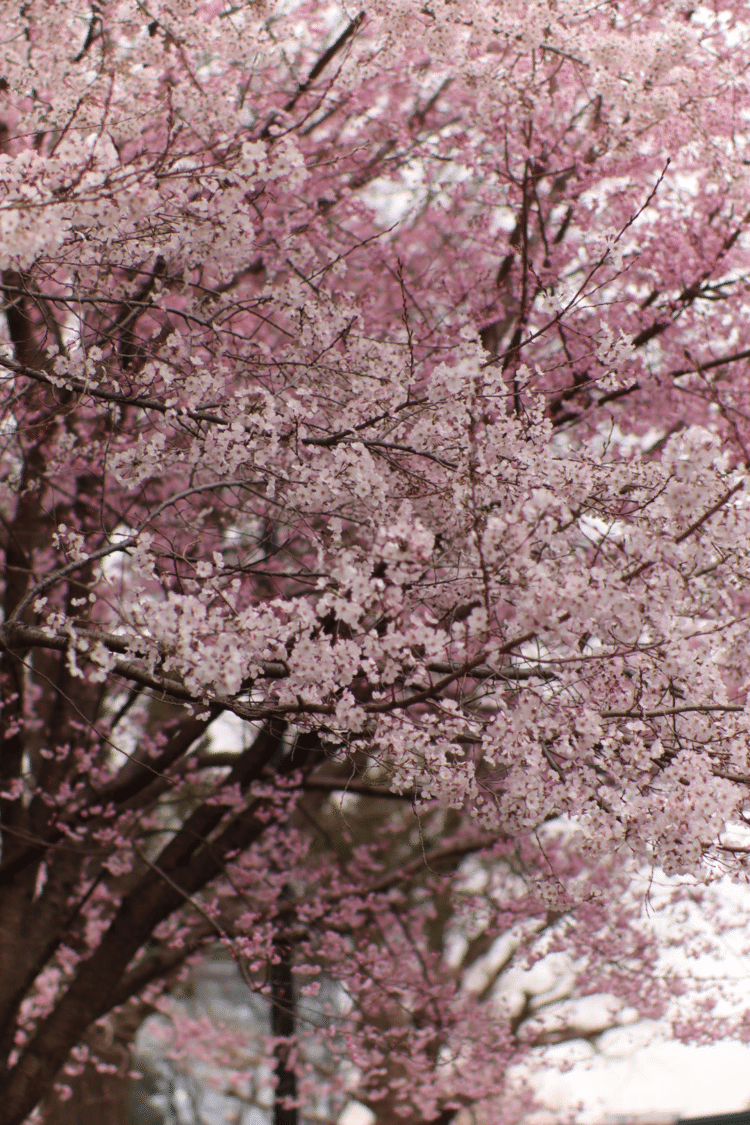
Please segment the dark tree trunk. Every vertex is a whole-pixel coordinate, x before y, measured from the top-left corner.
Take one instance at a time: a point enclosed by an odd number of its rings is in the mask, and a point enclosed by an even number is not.
[[[274,1103],[274,1125],[298,1125],[298,1110],[292,1103],[296,1103],[297,1091],[296,1075],[293,1069],[287,1064],[295,1030],[295,1004],[291,947],[281,934],[274,942],[277,961],[271,966],[270,975],[272,1002],[271,1024],[274,1037],[283,1037],[288,1042],[278,1044],[275,1049],[276,1065],[275,1069],[276,1085]]]
[[[129,1089],[131,1080],[125,1073],[101,1074],[91,1063],[87,1063],[79,1076],[63,1079],[65,1085],[71,1088],[73,1095],[63,1102],[56,1094],[52,1094],[43,1107],[43,1125],[129,1125]]]
[[[61,1071],[57,1080],[72,1091],[71,1096],[63,1100],[54,1092],[50,1093],[41,1105],[43,1125],[130,1125],[132,1115],[130,1111],[133,1080],[129,1077],[133,1068],[132,1046],[139,1027],[154,1010],[149,1003],[141,1001],[127,1004],[115,1015],[89,1033],[86,1044],[99,1061],[113,1069],[105,1074],[99,1071],[93,1061],[87,1060],[80,1075],[68,1076]]]

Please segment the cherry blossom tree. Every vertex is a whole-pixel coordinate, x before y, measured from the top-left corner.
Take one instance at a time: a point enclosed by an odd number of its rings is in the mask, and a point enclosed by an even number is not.
[[[607,866],[594,873],[571,842],[548,827],[537,840],[507,841],[468,855],[444,845],[445,819],[437,809],[422,819],[423,852],[412,819],[383,797],[348,797],[345,819],[330,801],[315,811],[317,829],[295,886],[325,886],[323,915],[304,905],[278,922],[298,984],[283,995],[279,971],[264,990],[264,966],[254,980],[247,971],[235,1014],[200,982],[208,970],[200,965],[186,996],[158,998],[151,1034],[187,1088],[218,1087],[233,1102],[240,1121],[244,1105],[277,1110],[274,1120],[335,1122],[350,1102],[367,1107],[378,1125],[399,1120],[457,1122],[462,1108],[476,1121],[521,1120],[535,1108],[534,1079],[549,1047],[584,1039],[595,1045],[608,1032],[638,1015],[662,1016],[680,988],[681,976],[660,965],[660,947],[642,923],[624,872]],[[586,903],[545,905],[544,874],[550,864],[569,893],[584,875],[589,892]],[[295,1067],[285,1069],[272,1031],[294,1037]],[[301,1109],[286,1116],[279,1112],[279,1088],[286,1084]],[[247,983],[255,990],[254,1017],[248,1017]],[[598,880],[600,894],[589,893]]]
[[[747,781],[748,390],[747,233],[748,6],[623,3],[374,3],[361,13],[313,3],[30,2],[3,8],[1,262],[4,304],[3,375],[0,877],[1,1123],[19,1125],[94,1049],[106,1055],[108,1019],[133,1027],[174,973],[210,941],[229,945],[253,987],[266,987],[281,1012],[294,975],[336,967],[358,1006],[347,1049],[365,1076],[378,1070],[373,1028],[393,1042],[388,1096],[416,1120],[449,1120],[486,1062],[471,1032],[472,1010],[427,937],[431,895],[409,891],[417,860],[367,840],[338,867],[318,862],[309,796],[339,790],[411,801],[414,818],[449,814],[439,855],[506,857],[558,823],[564,827],[534,901],[519,895],[527,919],[560,915],[557,933],[583,951],[588,924],[591,972],[610,985],[599,951],[603,871],[618,888],[632,867],[709,879],[719,863],[742,872],[744,845],[726,831],[742,820]],[[281,1018],[274,1030],[278,1085],[291,1107],[299,1090],[291,1031]],[[404,895],[403,935],[386,948],[371,937],[386,891]],[[497,1053],[497,1080],[521,1046],[517,1036]],[[364,996],[368,980],[392,983],[387,1000]],[[230,723],[243,732],[241,749],[222,747]],[[510,926],[508,898],[491,925]],[[418,962],[426,993],[411,991]]]

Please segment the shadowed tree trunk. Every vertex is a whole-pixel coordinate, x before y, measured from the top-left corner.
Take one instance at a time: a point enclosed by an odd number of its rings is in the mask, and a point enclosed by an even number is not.
[[[293,1068],[289,1063],[289,1057],[293,1047],[292,1038],[295,1033],[295,1003],[291,946],[283,932],[279,931],[274,943],[277,957],[270,970],[272,1005],[271,1020],[273,1037],[287,1040],[276,1045],[274,1052],[276,1060],[275,1072],[276,1084],[274,1102],[274,1125],[298,1125],[299,1117],[296,1105],[297,1089],[296,1076]]]
[[[66,1080],[66,1084],[72,1091],[72,1095],[64,1101],[53,1093],[43,1111],[44,1125],[129,1125],[129,1088],[131,1080],[126,1074],[99,1073],[93,1064],[87,1063],[80,1075]]]
[[[63,1073],[59,1075],[59,1084],[70,1089],[70,1096],[62,1098],[55,1092],[51,1093],[42,1105],[42,1118],[44,1125],[129,1125],[132,1060],[132,1046],[139,1028],[143,1022],[155,1010],[148,1002],[125,1005],[116,1015],[109,1018],[105,1026],[96,1027],[87,1038],[87,1044],[100,1065],[112,1068],[107,1071],[98,1068],[93,1059],[86,1060],[80,1074],[68,1076]]]

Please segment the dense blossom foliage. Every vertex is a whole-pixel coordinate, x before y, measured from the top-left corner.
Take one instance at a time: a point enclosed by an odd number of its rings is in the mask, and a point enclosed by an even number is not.
[[[35,1],[2,9],[0,255],[5,312],[2,348],[2,620],[0,990],[3,1125],[21,1125],[98,1021],[157,987],[216,935],[233,948],[250,980],[279,998],[316,965],[345,982],[359,1016],[337,1033],[372,1105],[387,1094],[392,1111],[440,1120],[489,1091],[478,1078],[490,1052],[495,1086],[535,1037],[478,1010],[428,923],[446,871],[461,885],[463,857],[527,873],[527,891],[499,892],[479,929],[494,936],[521,920],[559,929],[581,960],[577,990],[604,987],[655,1010],[665,999],[632,982],[654,955],[633,920],[615,919],[619,944],[603,942],[607,879],[618,888],[632,864],[700,878],[744,855],[725,831],[741,821],[747,783],[748,382],[748,34],[746,6],[653,2],[376,0],[359,14],[320,4]],[[389,804],[371,838],[327,837],[316,815],[336,788]],[[292,1024],[275,1024],[279,1087],[293,1100]],[[404,929],[375,936],[384,901]],[[419,839],[423,817],[440,842]],[[242,750],[221,745],[241,728]]]

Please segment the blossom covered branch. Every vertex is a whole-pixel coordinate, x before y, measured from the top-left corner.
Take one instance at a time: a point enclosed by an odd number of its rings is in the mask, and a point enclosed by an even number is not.
[[[262,993],[283,972],[336,976],[350,1011],[331,1035],[330,1097],[344,1104],[344,1056],[362,1076],[356,1096],[378,1116],[447,1121],[463,1105],[498,1121],[499,1078],[543,1043],[575,1032],[533,1025],[541,1006],[499,1018],[492,972],[485,993],[466,987],[451,911],[433,922],[447,895],[473,949],[520,925],[524,957],[559,941],[581,958],[574,990],[609,989],[643,1011],[664,1010],[675,982],[634,989],[635,965],[654,966],[627,880],[644,863],[700,880],[746,854],[724,836],[743,816],[748,787],[748,471],[747,147],[737,123],[747,112],[748,6],[608,5],[376,1],[354,17],[331,4],[97,3],[7,5],[0,93],[0,267],[5,320],[0,341],[2,619],[0,623],[0,1125],[21,1125],[46,1100],[81,1046],[120,1006],[156,993],[218,934]],[[470,917],[465,879],[471,862],[495,888]],[[276,1044],[289,1088],[305,1091],[304,1065]],[[617,939],[600,941],[608,909]],[[378,937],[385,902],[395,917]],[[490,1043],[495,1069],[480,1081]]]

